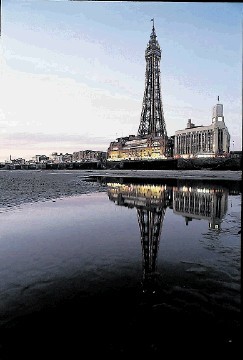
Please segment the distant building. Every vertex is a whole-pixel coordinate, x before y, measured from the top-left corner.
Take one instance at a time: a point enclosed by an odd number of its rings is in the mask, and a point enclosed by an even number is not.
[[[174,156],[177,157],[189,158],[198,157],[208,157],[225,156],[229,156],[230,140],[230,136],[227,128],[224,121],[223,110],[223,104],[217,103],[213,108],[212,124],[208,126],[195,126],[191,121],[191,119],[188,120],[187,127],[183,130],[179,130],[175,132],[175,143]]]
[[[73,158],[73,162],[94,162],[105,161],[107,153],[102,151],[86,150],[82,151],[74,152],[72,156]]]
[[[12,164],[24,165],[26,161],[26,160],[22,158],[18,158],[16,159],[12,159],[10,160]]]
[[[72,156],[73,158],[72,154],[68,154],[68,153],[65,154],[61,153],[59,154],[55,152],[51,154],[51,159],[53,163],[68,163],[72,162]]]
[[[50,158],[45,155],[35,155],[32,159],[34,162],[39,163],[46,163],[49,159]]]

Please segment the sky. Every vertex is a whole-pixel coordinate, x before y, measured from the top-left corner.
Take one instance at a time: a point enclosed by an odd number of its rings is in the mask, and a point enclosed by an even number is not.
[[[153,17],[158,41],[163,52],[160,63],[162,100],[167,132],[169,136],[174,135],[175,131],[186,127],[189,117],[195,125],[210,125],[212,121],[212,108],[217,102],[218,95],[224,107],[225,122],[231,136],[231,150],[242,150],[242,3],[199,3],[107,1],[94,1],[8,0],[2,2],[1,15],[0,60],[0,161],[21,157],[27,159],[42,154],[49,156],[52,152],[65,153],[89,149],[107,151],[109,143],[119,137],[137,133],[140,122],[145,81],[145,50],[151,34]]]

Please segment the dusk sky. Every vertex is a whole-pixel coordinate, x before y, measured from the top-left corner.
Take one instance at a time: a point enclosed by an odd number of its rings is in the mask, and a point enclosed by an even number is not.
[[[0,69],[0,161],[20,157],[28,159],[37,154],[44,154],[48,156],[54,151],[63,153],[89,149],[106,151],[110,142],[121,136],[136,134],[139,126],[145,82],[145,49],[150,37],[152,26],[151,18],[154,18],[156,34],[162,51],[162,56],[160,64],[162,99],[168,136],[174,135],[175,131],[186,127],[188,117],[197,125],[211,125],[212,109],[217,102],[217,96],[224,107],[225,122],[231,136],[231,150],[242,150],[242,3],[178,3],[156,2],[124,2],[21,0],[5,0],[2,5]]]

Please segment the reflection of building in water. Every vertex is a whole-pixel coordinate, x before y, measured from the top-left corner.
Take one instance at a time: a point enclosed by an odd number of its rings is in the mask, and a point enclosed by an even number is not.
[[[167,187],[166,185],[152,185],[128,184],[112,183],[108,183],[108,193],[109,199],[113,201],[118,205],[126,206],[131,208],[136,207],[136,208],[145,207],[149,207],[151,208],[164,206],[164,204],[169,205],[170,202],[172,202],[172,189]]]
[[[228,204],[228,190],[224,188],[202,188],[182,186],[184,187],[173,188],[173,213],[184,216],[186,220],[186,224],[193,219],[203,219],[209,221],[209,227],[213,229],[219,229],[223,217],[226,213]]]
[[[138,221],[141,235],[141,240],[143,256],[143,268],[144,290],[150,290],[154,291],[156,278],[156,262],[162,226],[166,208],[172,200],[172,189],[167,187],[164,185],[145,185],[123,184],[111,183],[113,184],[108,184],[108,193],[109,199],[119,205],[126,206],[130,208],[137,208]]]

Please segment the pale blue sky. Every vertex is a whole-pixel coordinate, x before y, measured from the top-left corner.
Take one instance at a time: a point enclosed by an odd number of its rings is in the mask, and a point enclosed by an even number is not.
[[[242,3],[183,3],[149,2],[50,1],[44,0],[9,0],[2,3],[1,69],[0,74],[0,161],[6,160],[9,156],[30,158],[36,154],[49,154],[54,151],[63,153],[89,149],[106,151],[110,142],[117,137],[137,133],[140,121],[145,80],[145,64],[144,53],[152,28],[151,18],[155,18],[155,29],[162,50],[161,69],[162,99],[168,136],[173,135],[175,131],[186,127],[187,119],[191,118],[196,125],[207,125],[211,124],[212,110],[219,95],[224,107],[225,121],[231,135],[231,149],[241,150],[242,133]]]

